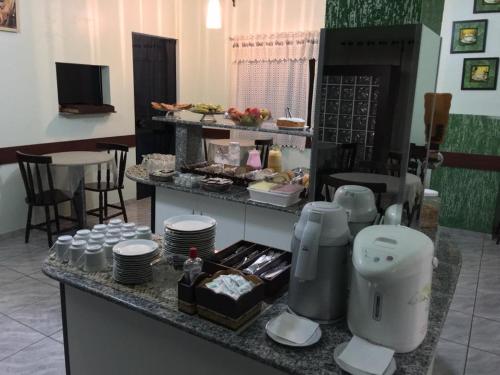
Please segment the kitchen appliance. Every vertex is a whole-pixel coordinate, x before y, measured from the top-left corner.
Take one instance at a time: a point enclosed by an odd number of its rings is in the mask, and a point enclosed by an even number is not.
[[[393,349],[400,354],[412,351],[418,347],[425,337],[427,330],[433,266],[437,265],[435,258],[433,242],[424,234],[404,226],[392,225],[377,225],[365,228],[355,237],[353,253],[353,270],[349,300],[348,315],[348,324],[352,333],[374,343]]]
[[[368,226],[373,224],[378,214],[374,194],[369,188],[356,185],[345,185],[336,189],[333,201],[337,203],[344,208],[347,214],[349,227],[353,237],[355,237],[359,231]]]
[[[303,209],[299,221],[295,227],[292,243],[292,264],[288,300],[288,306],[294,313],[317,321],[324,322],[336,320],[344,316],[347,303],[348,259],[349,242],[351,238],[345,210],[338,203],[328,202],[310,202]]]

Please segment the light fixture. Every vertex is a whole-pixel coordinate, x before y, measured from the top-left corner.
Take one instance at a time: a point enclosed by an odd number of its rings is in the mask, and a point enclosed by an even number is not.
[[[220,0],[209,0],[208,2],[208,6],[206,20],[206,25],[207,29],[221,29],[222,27],[222,16]]]

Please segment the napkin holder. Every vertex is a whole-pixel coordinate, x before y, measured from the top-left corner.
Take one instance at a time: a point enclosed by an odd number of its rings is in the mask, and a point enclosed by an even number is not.
[[[206,272],[201,272],[195,279],[192,283],[187,283],[184,274],[178,281],[178,310],[188,314],[193,315],[197,313],[197,307],[195,291],[196,286],[209,276]]]
[[[265,289],[264,283],[258,277],[251,275],[247,275],[235,270],[223,270],[217,272],[212,276],[205,279],[195,287],[195,292],[198,314],[202,317],[213,322],[234,330],[238,329],[260,313]],[[226,295],[217,293],[206,287],[207,283],[222,275],[231,275],[229,274],[239,275],[250,281],[255,285],[252,290],[242,295],[236,300]]]

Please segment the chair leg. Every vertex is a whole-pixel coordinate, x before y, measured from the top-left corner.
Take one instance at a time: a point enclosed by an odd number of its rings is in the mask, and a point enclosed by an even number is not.
[[[49,206],[47,205],[43,207],[45,208],[46,223],[46,228],[48,240],[49,247],[51,247],[53,243],[52,238],[51,222],[50,215]]]
[[[32,215],[33,207],[32,205],[29,205],[28,210],[27,220],[25,232],[25,243],[28,243],[29,241],[31,226]]]
[[[79,228],[83,228],[83,224],[82,215],[79,211],[79,207],[74,198],[71,201],[73,206],[77,222],[78,222],[78,226]]]
[[[99,192],[99,223],[102,224],[103,222],[103,193],[101,192]]]
[[[108,193],[106,190],[104,193],[104,220],[106,220],[108,216]]]
[[[122,212],[124,219],[125,222],[128,222],[125,205],[124,202],[122,191],[121,189],[118,189],[118,191]]]
[[[61,231],[60,227],[59,214],[58,207],[56,203],[53,207],[54,211],[55,219],[56,230],[56,234],[59,235]]]

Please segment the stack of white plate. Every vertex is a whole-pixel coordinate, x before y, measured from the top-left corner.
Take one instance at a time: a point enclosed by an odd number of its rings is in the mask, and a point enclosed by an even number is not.
[[[141,284],[152,280],[153,273],[151,263],[159,255],[159,247],[156,242],[149,240],[127,240],[119,243],[113,247],[113,277],[115,281],[124,284]]]
[[[173,260],[175,266],[180,265],[188,258],[190,247],[196,247],[198,251],[198,256],[203,259],[209,259],[214,253],[216,229],[216,221],[208,216],[196,215],[183,215],[170,218],[164,222],[165,232],[165,250],[174,255]]]

